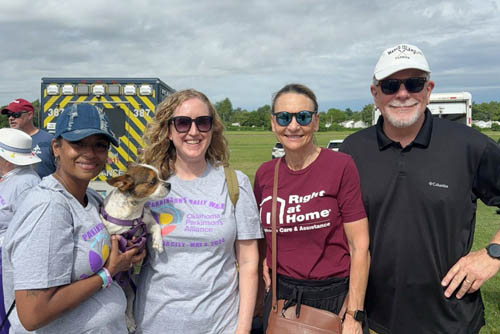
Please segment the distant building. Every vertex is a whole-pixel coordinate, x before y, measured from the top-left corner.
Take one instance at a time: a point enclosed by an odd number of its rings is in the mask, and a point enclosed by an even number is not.
[[[500,122],[498,121],[486,121],[478,120],[474,120],[473,119],[472,124],[480,128],[491,128],[493,124],[495,124],[500,125]]]
[[[349,120],[347,121],[342,122],[339,124],[345,128],[365,128],[369,125],[368,124],[360,120],[359,121]]]

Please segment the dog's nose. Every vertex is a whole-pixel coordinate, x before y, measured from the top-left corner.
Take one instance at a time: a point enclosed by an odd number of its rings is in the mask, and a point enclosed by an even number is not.
[[[171,187],[171,184],[167,182],[165,182],[164,185],[167,190],[170,191]]]

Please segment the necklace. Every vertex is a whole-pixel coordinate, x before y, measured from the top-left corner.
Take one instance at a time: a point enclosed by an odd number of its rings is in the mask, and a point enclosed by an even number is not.
[[[80,201],[76,195],[70,191],[69,187],[66,184],[64,180],[61,176],[56,173],[53,173],[54,178],[56,178],[56,180],[60,182],[60,183],[65,189],[68,192],[83,206],[86,207],[86,206],[88,202],[87,196],[85,193],[82,200]]]
[[[69,189],[65,182],[63,178],[56,173],[53,174],[53,175],[61,184],[69,193]]]
[[[289,169],[296,171],[301,170],[307,167],[314,162],[319,155],[321,151],[321,148],[317,147],[315,147],[313,152],[303,160],[304,161],[298,162],[294,161],[294,163],[291,162],[293,161],[287,160],[287,156],[285,156],[285,161]]]

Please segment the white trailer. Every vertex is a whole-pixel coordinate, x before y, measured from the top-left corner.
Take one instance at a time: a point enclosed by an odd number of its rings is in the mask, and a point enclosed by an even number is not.
[[[468,92],[459,92],[455,93],[432,93],[428,107],[431,112],[434,116],[459,122],[468,126],[472,126],[472,95]]]
[[[459,92],[455,93],[431,93],[430,100],[428,106],[429,109],[434,116],[450,120],[459,122],[468,126],[472,126],[472,95],[468,92]],[[379,116],[380,116],[380,111],[376,108],[374,108],[372,122],[372,124],[376,124]]]

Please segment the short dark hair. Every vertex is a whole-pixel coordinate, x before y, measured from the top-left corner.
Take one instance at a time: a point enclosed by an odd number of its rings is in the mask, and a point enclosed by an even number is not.
[[[275,110],[275,105],[276,101],[280,96],[284,94],[289,93],[301,94],[306,96],[312,100],[314,105],[314,111],[317,112],[318,110],[318,105],[316,97],[314,93],[311,89],[304,85],[295,83],[291,83],[286,85],[273,95],[272,102],[272,107],[271,111],[274,112]]]

